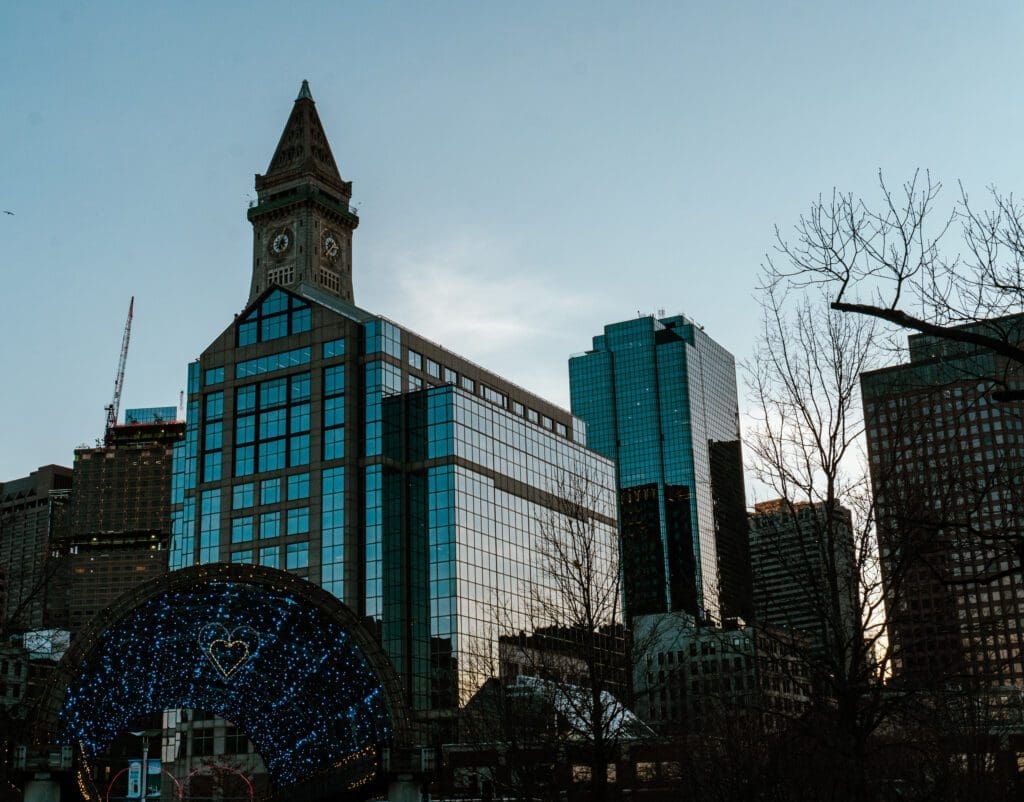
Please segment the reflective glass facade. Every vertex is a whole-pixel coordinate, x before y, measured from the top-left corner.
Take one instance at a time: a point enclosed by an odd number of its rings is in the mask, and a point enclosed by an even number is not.
[[[703,619],[750,615],[750,574],[734,360],[732,355],[684,317],[643,317],[606,326],[603,334],[594,338],[592,351],[569,360],[572,413],[585,421],[588,446],[617,462],[625,600],[628,615],[682,611]]]
[[[584,447],[583,424],[569,414],[387,320],[301,286],[295,292],[274,288],[260,295],[190,368],[186,438],[176,447],[172,494],[174,521],[171,568],[214,561],[256,563],[291,571],[323,586],[369,620],[403,680],[413,710],[450,711],[473,694],[502,633],[529,628],[527,609],[532,589],[546,581],[537,572],[536,539],[542,525],[552,520],[558,490],[579,475],[596,484],[605,566],[612,571],[615,539],[614,472],[610,461]]]

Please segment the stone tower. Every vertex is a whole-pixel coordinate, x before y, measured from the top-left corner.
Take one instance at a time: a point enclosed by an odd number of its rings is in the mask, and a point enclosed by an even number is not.
[[[360,221],[350,205],[352,184],[341,179],[307,82],[304,80],[266,174],[254,176],[258,200],[247,212],[254,229],[253,267],[249,304],[270,285],[293,287],[301,283],[314,286],[353,304],[352,265],[352,233]]]

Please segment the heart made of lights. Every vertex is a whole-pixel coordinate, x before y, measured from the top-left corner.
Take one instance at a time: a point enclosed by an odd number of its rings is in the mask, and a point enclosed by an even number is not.
[[[237,627],[229,633],[224,625],[217,623],[210,623],[201,627],[199,639],[205,654],[223,678],[228,680],[234,674],[254,656],[258,648],[259,636],[250,627],[244,626]]]

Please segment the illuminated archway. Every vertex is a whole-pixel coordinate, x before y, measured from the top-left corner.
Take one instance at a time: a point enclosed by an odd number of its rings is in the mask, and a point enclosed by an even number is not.
[[[50,681],[40,721],[40,740],[77,744],[86,765],[138,716],[171,708],[199,708],[229,719],[247,734],[264,760],[272,785],[279,790],[330,777],[332,787],[351,790],[368,786],[380,771],[382,748],[406,741],[407,725],[398,678],[380,648],[349,608],[325,591],[286,572],[255,566],[212,564],[174,572],[135,589],[98,616],[67,653]],[[86,771],[79,782],[87,792],[90,781]]]

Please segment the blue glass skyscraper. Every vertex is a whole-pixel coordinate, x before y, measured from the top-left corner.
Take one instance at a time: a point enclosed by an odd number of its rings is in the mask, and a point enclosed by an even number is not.
[[[620,522],[626,612],[631,616],[681,610],[703,620],[750,616],[751,583],[734,358],[699,327],[680,315],[661,319],[648,316],[605,326],[603,334],[594,337],[592,350],[569,360],[572,412],[586,423],[588,446],[617,462]]]

